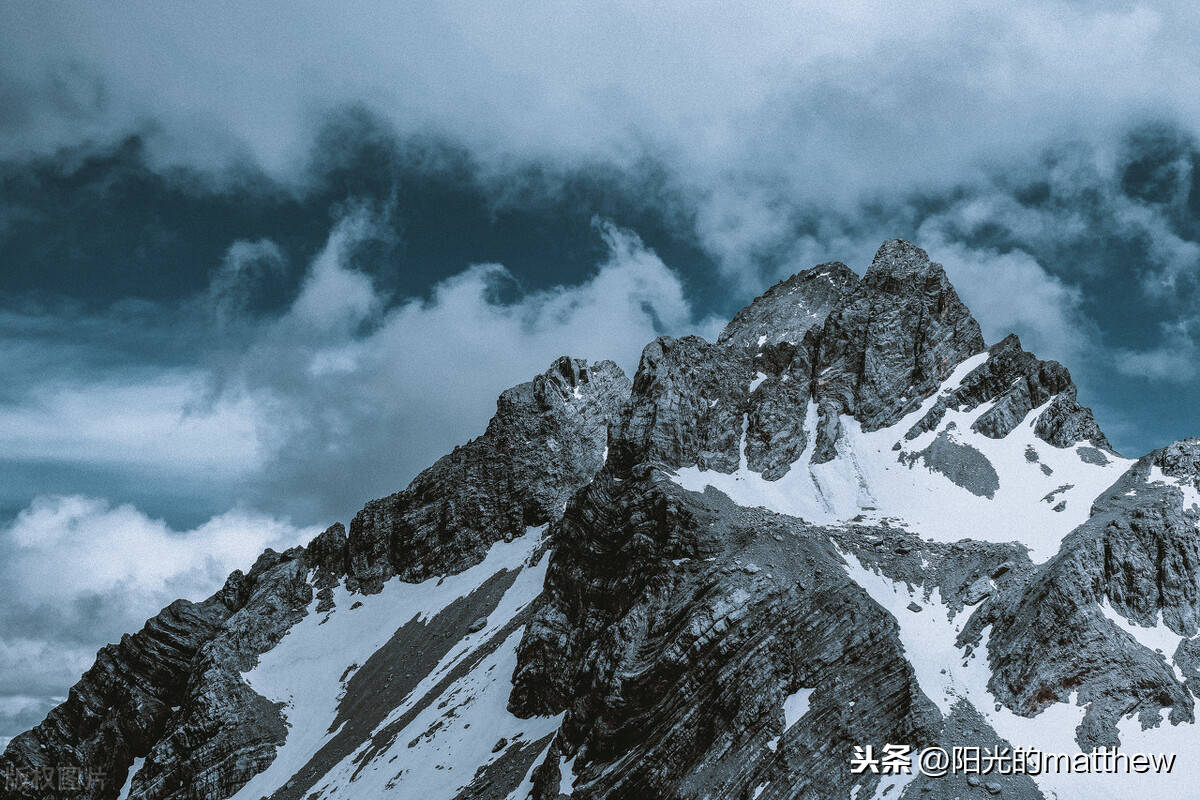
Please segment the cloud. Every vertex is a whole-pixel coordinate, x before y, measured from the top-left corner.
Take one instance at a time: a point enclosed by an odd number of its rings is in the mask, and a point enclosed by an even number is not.
[[[11,695],[9,696],[0,696],[0,731],[16,733],[29,729],[42,720],[57,698]],[[0,735],[0,753],[6,748],[12,737],[7,735]]]
[[[1163,341],[1154,347],[1143,349],[1119,349],[1114,352],[1113,364],[1118,371],[1133,378],[1170,383],[1187,384],[1197,377],[1197,361],[1200,357],[1200,351],[1194,330],[1200,330],[1200,320],[1194,320],[1160,324]]]
[[[234,568],[246,569],[266,546],[279,550],[305,542],[321,530],[315,527],[297,527],[275,517],[232,510],[189,530],[177,530],[127,504],[114,504],[101,498],[78,496],[40,496],[0,530],[0,574],[9,598],[0,610],[0,729],[11,734],[36,721],[92,662],[99,646],[118,640],[121,634],[140,629],[145,620],[178,597],[199,600],[211,594]]]
[[[260,433],[271,453],[260,473],[263,498],[285,496],[307,510],[350,514],[371,496],[392,492],[453,446],[482,431],[500,390],[538,375],[560,354],[593,360],[612,358],[631,374],[644,344],[658,335],[713,330],[713,322],[696,319],[677,275],[633,233],[598,220],[595,227],[608,252],[591,277],[579,284],[525,292],[509,269],[497,264],[477,264],[432,286],[428,297],[388,304],[349,263],[356,239],[372,235],[369,218],[357,215],[336,225],[288,312],[258,327],[243,353],[215,368],[223,397],[249,397],[257,406],[271,410]]]
[[[327,240],[300,277],[295,296],[281,312],[263,316],[242,301],[263,273],[281,270],[278,245],[263,240],[234,242],[198,302],[170,313],[78,315],[8,315],[0,344],[20,378],[0,398],[0,450],[13,465],[64,465],[183,491],[189,485],[208,498],[208,516],[234,504],[286,513],[315,524],[347,519],[368,499],[395,491],[438,457],[483,429],[501,390],[539,374],[558,356],[616,360],[631,374],[644,344],[657,335],[716,331],[718,323],[696,315],[678,275],[633,233],[597,219],[593,229],[605,252],[583,283],[529,291],[504,265],[479,263],[433,285],[425,298],[391,298],[357,265],[363,244],[387,233],[389,213],[355,206],[331,226]],[[158,341],[192,341],[192,353],[179,363],[155,365],[138,354]],[[116,356],[130,335],[139,338],[125,362]]]
[[[220,323],[224,323],[228,317],[246,311],[256,290],[260,290],[264,282],[286,270],[286,259],[278,243],[266,238],[255,240],[236,240],[228,248],[220,267],[214,272],[209,285],[207,299]]]
[[[267,2],[216,14],[183,5],[164,12],[156,3],[28,5],[6,9],[7,52],[0,66],[10,125],[0,155],[14,157],[140,133],[163,168],[184,164],[218,174],[251,165],[286,183],[303,186],[315,141],[330,114],[349,107],[367,108],[404,136],[443,136],[464,145],[492,172],[505,177],[514,164],[569,165],[602,162],[633,169],[648,156],[668,164],[678,185],[702,208],[700,234],[734,264],[762,235],[775,235],[781,200],[840,211],[899,192],[943,190],[1065,138],[1105,144],[1133,121],[1149,117],[1175,121],[1193,132],[1200,108],[1190,85],[1200,18],[1185,6],[1021,2],[1000,7],[942,0],[919,8],[858,2],[804,6],[623,2],[573,7],[534,3],[403,5],[352,3],[333,18],[319,7]]]
[[[934,232],[919,237],[923,244],[946,267],[948,276],[980,324],[987,342],[994,343],[1010,333],[1019,332],[1024,347],[1044,358],[1052,358],[1068,364],[1077,363],[1089,355],[1090,337],[1094,325],[1083,312],[1083,292],[1050,273],[1028,253],[1016,249],[1002,253],[988,248],[972,248],[957,242],[944,240]]]
[[[64,587],[76,593],[107,593],[119,589],[145,595],[170,596],[196,596],[197,582],[202,593],[234,568],[248,566],[266,546],[294,546],[306,535],[316,535],[320,529],[300,530],[273,518],[233,511],[213,518],[191,531],[173,531],[161,520],[151,519],[130,505],[113,506],[102,499],[77,496],[39,497],[0,533],[6,543],[13,575],[23,600],[52,603],[62,597]]]
[[[74,378],[56,377],[28,386],[14,402],[0,403],[0,440],[6,458],[16,460],[73,462],[159,474],[160,479],[203,472],[212,477],[236,478],[258,467],[264,458],[257,432],[261,412],[249,398],[227,398],[199,407],[207,387],[207,376],[195,371],[167,370],[142,372],[108,377],[90,374]]]

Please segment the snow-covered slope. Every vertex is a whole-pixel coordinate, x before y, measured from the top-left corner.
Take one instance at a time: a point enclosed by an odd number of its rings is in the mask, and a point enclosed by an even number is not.
[[[836,456],[826,463],[814,464],[817,404],[809,401],[805,427],[809,438],[803,455],[782,478],[771,481],[747,467],[744,433],[739,468],[730,474],[693,466],[677,469],[672,479],[688,490],[701,491],[711,485],[742,505],[763,507],[820,524],[832,524],[852,519],[905,525],[922,536],[949,542],[967,538],[1025,544],[1036,561],[1053,556],[1064,536],[1089,518],[1092,501],[1134,462],[1085,444],[1067,448],[1054,447],[1034,434],[1034,425],[1053,399],[1032,410],[1003,438],[993,439],[974,430],[975,421],[991,410],[991,403],[968,411],[948,409],[939,425],[908,441],[904,436],[936,403],[959,387],[965,377],[987,361],[987,352],[966,359],[920,406],[892,425],[867,433],[856,419],[843,415],[839,421],[843,435],[836,444]]]
[[[494,544],[484,561],[458,574],[416,583],[389,581],[378,594],[358,597],[339,584],[334,590],[334,609],[323,614],[313,610],[244,676],[248,684],[267,699],[280,703],[290,731],[272,764],[234,795],[239,800],[256,800],[280,789],[325,749],[322,773],[311,789],[328,793],[339,785],[353,786],[357,796],[372,797],[393,789],[402,796],[454,797],[470,783],[477,771],[506,756],[506,748],[493,749],[503,739],[518,749],[543,740],[557,728],[557,719],[517,719],[505,710],[522,626],[513,622],[541,592],[547,557],[538,551],[545,528],[541,525],[513,541]],[[513,572],[517,574],[494,607],[472,603],[472,611],[486,611],[486,625],[467,633],[429,668],[419,654],[434,629],[396,645],[396,629],[419,624],[430,628],[447,607],[475,596],[488,580]],[[386,681],[420,677],[394,708],[388,709],[349,741],[337,741],[356,721],[341,713],[355,672],[381,655],[387,661]]]

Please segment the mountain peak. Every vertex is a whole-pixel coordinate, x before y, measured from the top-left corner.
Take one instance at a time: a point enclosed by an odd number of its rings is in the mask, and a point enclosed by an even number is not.
[[[799,272],[774,285],[737,313],[718,337],[718,343],[734,346],[760,346],[788,341],[799,343],[809,329],[820,327],[831,309],[859,283],[859,277],[842,262],[827,262]]]
[[[1011,720],[1061,703],[1063,711],[1039,717],[1064,748],[1143,744],[1131,723],[1140,714],[1167,730],[1194,718],[1190,679],[1200,661],[1200,576],[1191,568],[1200,538],[1192,508],[1200,482],[1200,439],[1183,440],[1132,463],[1112,452],[1062,364],[1038,359],[1012,334],[986,349],[980,328],[938,264],[908,241],[885,241],[864,278],[834,261],[781,280],[739,313],[717,340],[661,337],[646,345],[632,384],[615,364],[559,357],[545,372],[501,393],[487,431],[433,463],[400,492],[367,503],[348,527],[335,523],[303,548],[267,552],[203,603],[178,602],[100,656],[59,709],[0,753],[0,773],[38,776],[60,764],[100,771],[136,800],[298,799],[345,789],[357,797],[556,798],[567,784],[590,797],[825,797],[888,793],[877,778],[847,775],[845,740],[1029,742]],[[1043,797],[1029,777],[1008,775],[983,788],[1007,798]],[[0,799],[43,800],[45,792],[30,782]],[[946,784],[928,782],[900,792],[942,798]],[[116,785],[79,799],[115,797]]]
[[[885,241],[878,249],[863,281],[875,287],[888,282],[908,283],[917,278],[924,278],[932,274],[941,276],[944,281],[944,272],[941,265],[932,261],[925,250],[905,240],[894,238]]]

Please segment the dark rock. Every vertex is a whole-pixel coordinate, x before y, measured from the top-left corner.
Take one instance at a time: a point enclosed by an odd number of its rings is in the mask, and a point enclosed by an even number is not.
[[[759,349],[789,341],[794,345],[800,343],[808,331],[820,327],[831,308],[859,283],[859,277],[845,265],[839,262],[830,262],[800,272],[773,286],[738,313],[719,335],[718,344]]]
[[[481,560],[492,544],[556,517],[568,497],[597,471],[603,462],[608,425],[615,421],[629,390],[628,380],[615,364],[603,361],[593,365],[563,357],[536,379],[504,391],[497,402],[497,411],[483,435],[453,451],[416,477],[405,491],[368,503],[351,522],[348,546],[350,586],[373,594],[392,574],[413,582],[444,572],[458,572]]]
[[[901,458],[911,467],[919,459],[930,469],[942,474],[955,484],[976,495],[992,499],[999,488],[999,477],[995,469],[985,456],[975,448],[955,440],[952,433],[953,429],[952,424],[938,434],[926,449]]]
[[[883,428],[918,406],[965,359],[985,349],[979,326],[948,281],[940,264],[932,263],[923,250],[901,240],[890,240],[881,246],[861,284],[829,313],[821,332],[814,365],[814,392],[821,413],[814,459],[819,463],[831,459],[838,432],[837,415],[845,413],[855,416],[867,431]]]
[[[988,359],[966,375],[956,389],[939,397],[936,403],[905,435],[909,440],[937,426],[948,408],[970,410],[992,401],[992,407],[976,419],[971,428],[991,438],[1002,438],[1010,433],[1030,412],[1055,398],[1038,418],[1035,429],[1037,435],[1057,447],[1068,447],[1084,440],[1111,452],[1111,445],[1095,423],[1090,411],[1075,402],[1076,389],[1066,368],[1054,361],[1042,361],[1022,349],[1019,339],[1014,335],[1010,335],[988,349]],[[1027,447],[1025,454],[1027,461],[1038,462],[1036,450]]]

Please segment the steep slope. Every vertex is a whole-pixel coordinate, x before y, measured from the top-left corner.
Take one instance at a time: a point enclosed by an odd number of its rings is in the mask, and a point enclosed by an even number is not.
[[[886,241],[861,279],[842,264],[822,264],[779,283],[736,315],[717,340],[662,337],[646,346],[632,384],[613,366],[560,359],[541,377],[503,393],[486,434],[441,459],[402,492],[367,504],[346,530],[336,524],[305,548],[267,554],[205,603],[171,605],[142,631],[105,650],[62,707],[8,748],[2,764],[25,770],[66,763],[109,770],[110,784],[76,796],[114,798],[131,762],[139,765],[121,796],[165,798],[574,798],[1101,798],[1185,796],[1200,775],[1194,704],[1200,677],[1200,439],[1176,443],[1133,462],[1115,453],[1062,365],[1027,353],[1014,335],[989,346],[941,267],[911,243]],[[988,776],[851,773],[853,747],[886,744],[1014,746],[1069,753],[1099,745],[1179,753],[1171,775],[992,774]],[[0,797],[44,797],[26,786]]]
[[[565,713],[563,726],[535,781],[541,799],[555,796],[569,759],[577,796],[762,796],[766,798],[823,798],[879,788],[878,777],[848,775],[848,753],[856,742],[902,741],[914,745],[961,740],[966,726],[987,742],[1001,739],[965,691],[950,695],[930,676],[971,654],[955,648],[967,607],[992,594],[1017,592],[1034,568],[1014,524],[1033,523],[1037,544],[1050,550],[1085,517],[1092,498],[1119,476],[1124,465],[1075,398],[1067,369],[1025,353],[1013,336],[986,350],[978,328],[940,269],[913,246],[887,241],[861,283],[845,285],[823,322],[804,331],[802,341],[707,343],[698,338],[658,340],[644,351],[629,405],[606,466],[551,529],[553,553],[547,576],[547,599],[524,634],[510,708],[521,715]],[[923,617],[951,634],[933,670],[895,622],[929,608]],[[809,710],[790,725],[784,700],[800,693]],[[1007,781],[1009,794],[1038,796],[1028,778]],[[1065,478],[1076,484],[1054,496],[1073,511],[1042,502]],[[926,794],[971,788],[948,780],[922,787]],[[778,304],[778,288],[754,303]],[[764,314],[743,312],[738,318],[762,321]],[[964,539],[968,530],[996,543]]]
[[[526,538],[526,530],[557,517],[570,494],[589,480],[603,461],[607,430],[628,394],[629,381],[611,361],[592,365],[561,357],[543,374],[502,394],[486,433],[436,462],[401,493],[371,503],[353,519],[349,535],[338,523],[305,548],[264,553],[246,576],[235,571],[221,591],[201,604],[178,601],[152,620],[143,631],[101,651],[96,664],[71,691],[69,699],[36,728],[13,739],[0,760],[0,771],[14,778],[4,788],[4,798],[44,798],[47,787],[42,777],[64,768],[92,776],[91,784],[71,794],[80,798],[115,798],[125,783],[130,765],[138,758],[143,765],[129,783],[130,796],[140,798],[227,798],[276,759],[276,749],[295,737],[296,723],[279,697],[265,697],[242,677],[296,625],[315,616],[352,613],[350,607],[381,591],[390,576],[417,581],[424,575],[456,575],[480,564],[500,544]],[[490,614],[521,567],[510,558],[478,581],[479,595],[465,604],[466,614],[425,625],[419,615],[434,612],[433,605],[421,605],[395,625],[412,624],[407,644],[396,645],[399,657],[438,649],[425,639],[443,637],[446,651],[478,617]],[[388,637],[393,620],[378,620]],[[354,590],[362,599],[346,600],[346,590]]]

